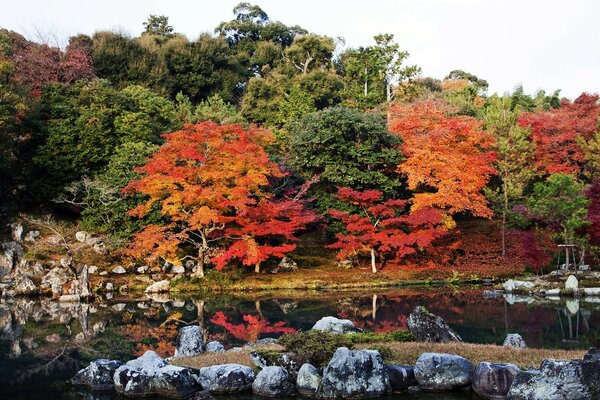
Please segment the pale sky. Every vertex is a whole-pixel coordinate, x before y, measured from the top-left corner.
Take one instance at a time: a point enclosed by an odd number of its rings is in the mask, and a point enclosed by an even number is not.
[[[490,85],[489,93],[511,91],[518,84],[523,84],[526,94],[542,89],[550,92],[560,88],[563,96],[574,98],[584,91],[600,93],[600,0],[318,0],[289,1],[279,0],[255,0],[249,2],[260,6],[272,20],[278,20],[288,25],[299,25],[317,34],[344,37],[347,47],[367,46],[373,44],[372,37],[380,33],[393,33],[400,46],[411,54],[409,63],[421,66],[424,76],[442,78],[454,69],[462,69],[487,80]],[[137,36],[149,14],[167,15],[174,29],[193,39],[203,32],[212,32],[220,22],[233,19],[232,9],[240,0],[203,1],[199,0],[10,0],[4,0],[0,14],[0,27],[14,30],[34,40],[39,32],[46,36],[51,33],[64,43],[69,36],[79,33],[91,34],[98,30],[119,30]]]

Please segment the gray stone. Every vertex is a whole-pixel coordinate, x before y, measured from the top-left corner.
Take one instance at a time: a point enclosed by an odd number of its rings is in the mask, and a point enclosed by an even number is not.
[[[224,345],[217,341],[211,341],[206,344],[205,348],[205,352],[217,353],[221,353],[225,351]]]
[[[485,399],[489,399],[498,400],[505,399],[514,379],[521,371],[515,364],[500,364],[485,362],[480,362],[476,368],[474,373],[472,386],[474,391],[481,397]]]
[[[387,368],[391,387],[394,392],[400,392],[408,390],[409,387],[419,385],[415,377],[414,370],[414,366],[394,365],[388,365]]]
[[[125,268],[122,266],[116,266],[112,271],[113,274],[125,274],[127,272]]]
[[[154,375],[158,369],[165,367],[167,364],[156,352],[148,350],[141,356],[135,359],[129,361],[124,365],[130,368],[139,371],[143,371],[149,375]]]
[[[299,394],[306,396],[316,397],[319,388],[321,384],[321,376],[319,373],[318,369],[311,364],[306,363],[301,366],[298,372],[296,382],[296,388]]]
[[[516,376],[510,389],[507,398],[511,400],[561,400],[565,399],[574,400],[595,400],[599,398],[598,387],[600,380],[600,357],[595,357],[593,354],[586,359],[582,360],[544,360],[539,371],[523,371]]]
[[[187,326],[180,329],[178,334],[176,348],[174,357],[183,357],[196,355],[202,353],[203,349],[203,335],[199,325],[193,325],[191,326]]]
[[[427,342],[445,343],[455,341],[462,342],[461,337],[452,330],[442,318],[431,313],[424,306],[417,306],[413,312],[409,316],[407,323],[408,328],[418,341]]]
[[[151,383],[152,377],[142,371],[123,365],[116,369],[113,377],[114,387],[115,391],[127,397],[143,397],[152,395],[153,391]]]
[[[145,265],[146,266],[141,266],[136,269],[137,273],[142,274],[144,274],[148,272],[149,268],[149,266]]]
[[[284,256],[280,261],[277,266],[270,271],[272,273],[278,273],[282,271],[291,271],[296,270],[298,269],[298,265],[295,261],[290,258],[286,256]]]
[[[510,279],[504,283],[503,287],[506,292],[511,293],[517,291],[528,289],[532,289],[534,288],[534,284],[532,282],[515,280]]]
[[[116,370],[124,363],[119,362],[121,361],[101,359],[93,361],[85,368],[77,372],[77,374],[72,379],[72,383],[73,385],[90,387],[89,388],[94,391],[110,391],[114,390],[114,382],[113,377]]]
[[[6,276],[11,274],[13,270],[20,262],[24,254],[23,247],[19,243],[15,242],[8,242],[0,244],[0,280]]]
[[[14,293],[17,295],[21,295],[25,296],[34,295],[38,293],[38,289],[34,283],[30,278],[24,276],[17,279],[13,287]]]
[[[68,256],[66,257],[64,257],[60,258],[59,262],[62,267],[66,269],[69,269],[72,265],[73,261],[72,257]]]
[[[473,366],[471,362],[464,358],[459,356],[442,353],[423,353],[416,362],[415,369],[415,376],[421,389],[429,391],[441,391],[459,389],[470,384],[473,372]]]
[[[567,279],[565,285],[565,290],[571,292],[575,293],[578,291],[579,287],[577,278],[573,275],[570,275]]]
[[[112,292],[114,290],[114,286],[113,283],[109,282],[107,282],[105,286],[105,290],[108,292]]]
[[[274,338],[262,338],[264,339],[259,339],[253,342],[249,342],[244,345],[243,348],[245,349],[249,349],[266,346],[270,345],[274,345],[278,344],[278,340]]]
[[[520,334],[516,333],[508,333],[503,344],[504,347],[521,348],[527,348],[526,342],[524,340]]]
[[[106,251],[106,246],[103,241],[102,243],[101,241],[93,245],[93,251],[99,254],[105,254],[107,250]]]
[[[317,330],[340,334],[360,332],[360,329],[356,328],[353,322],[347,319],[339,319],[335,317],[331,316],[326,316],[317,321],[311,330]]]
[[[238,393],[251,390],[255,377],[254,371],[249,367],[237,364],[224,364],[201,368],[198,376],[198,380],[202,387],[211,393],[216,394]]]
[[[259,396],[272,397],[287,397],[292,396],[295,392],[295,387],[292,382],[289,374],[283,367],[275,366],[267,366],[258,373],[252,385],[253,392]]]
[[[88,267],[88,273],[91,274],[96,274],[98,271],[98,267],[94,265],[92,265]]]
[[[252,351],[250,354],[251,361],[259,368],[265,368],[268,366],[279,366],[284,368],[290,375],[294,380],[298,372],[298,366],[294,359],[294,354],[290,352],[275,352],[271,355],[267,356],[262,356],[258,351]]]
[[[12,240],[17,242],[21,242],[23,238],[24,228],[22,224],[18,223],[14,223],[10,225],[11,229],[11,234]]]
[[[28,242],[32,243],[36,241],[36,240],[40,235],[40,231],[34,230],[33,231],[29,231],[25,236],[23,241]]]
[[[183,265],[174,265],[171,269],[171,271],[169,272],[176,274],[183,274],[185,273],[185,269]]]
[[[324,398],[369,398],[382,396],[390,392],[391,388],[387,369],[378,351],[372,350],[368,350],[352,351],[344,347],[337,349],[327,366],[324,370],[320,388],[319,387],[318,396]]]
[[[77,294],[70,294],[66,295],[61,295],[58,299],[59,302],[64,303],[69,303],[80,302],[81,299],[79,295]]]
[[[145,289],[145,293],[162,293],[169,292],[169,281],[167,280],[161,280],[163,281],[156,282],[149,286]]]
[[[152,392],[158,396],[163,396],[168,398],[185,399],[197,391],[201,389],[201,388],[194,374],[191,369],[170,365],[160,368],[154,376],[151,382]]]
[[[88,239],[91,236],[85,231],[79,231],[75,233],[75,237],[78,242],[85,243]]]

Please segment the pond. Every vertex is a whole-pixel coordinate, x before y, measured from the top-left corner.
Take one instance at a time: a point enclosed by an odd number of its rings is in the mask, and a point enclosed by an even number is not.
[[[406,328],[407,317],[417,305],[424,305],[432,312],[441,316],[468,342],[501,344],[507,333],[520,333],[531,347],[558,348],[586,348],[600,345],[600,299],[574,300],[538,300],[510,295],[484,298],[484,287],[414,287],[381,291],[298,292],[247,294],[242,296],[218,295],[208,298],[171,298],[167,296],[100,298],[89,304],[62,304],[46,299],[16,299],[0,303],[0,399],[113,399],[112,395],[92,396],[73,389],[66,383],[77,370],[96,358],[113,358],[125,361],[151,347],[166,356],[172,355],[178,328],[185,323],[200,323],[210,340],[218,340],[230,347],[265,337],[277,337],[284,333],[310,329],[317,320],[328,315],[351,319],[359,327],[367,331],[383,332]],[[464,399],[471,398],[471,394],[457,393],[443,399]],[[236,396],[236,400],[249,399],[253,397]],[[417,399],[434,398],[421,395]],[[442,399],[438,393],[434,399]]]

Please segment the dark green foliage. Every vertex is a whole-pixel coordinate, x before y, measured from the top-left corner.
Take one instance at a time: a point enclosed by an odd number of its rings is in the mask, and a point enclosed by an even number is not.
[[[174,104],[146,89],[139,86],[131,86],[119,91],[113,88],[107,81],[97,80],[86,84],[80,83],[70,86],[55,85],[44,89],[40,105],[44,128],[37,138],[39,145],[33,157],[34,164],[38,169],[38,178],[34,183],[38,192],[46,198],[52,198],[61,187],[84,176],[92,176],[98,173],[109,163],[116,147],[121,144],[133,142],[161,143],[160,135],[181,126]]]
[[[278,341],[287,351],[294,352],[296,356],[296,361],[298,365],[309,363],[317,367],[325,366],[329,362],[337,348],[342,347],[352,348],[353,344],[348,335],[337,334],[321,331],[312,330],[310,331],[283,335]]]
[[[396,170],[402,158],[399,148],[401,142],[399,137],[388,133],[384,116],[373,113],[365,113],[349,108],[337,107],[305,115],[290,127],[291,162],[293,167],[303,178],[308,179],[319,176],[319,181],[312,189],[312,193],[316,196],[319,207],[323,210],[330,208],[334,199],[335,187],[349,187],[360,190],[377,189],[390,196],[400,194],[402,182]]]
[[[365,343],[390,342],[407,342],[414,341],[415,337],[407,330],[398,330],[384,333],[366,332],[346,335],[353,344]]]

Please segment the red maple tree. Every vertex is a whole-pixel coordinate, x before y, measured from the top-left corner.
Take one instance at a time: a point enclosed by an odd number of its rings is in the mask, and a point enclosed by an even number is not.
[[[328,211],[331,216],[339,220],[344,224],[345,232],[336,234],[336,242],[327,247],[338,249],[338,259],[344,259],[365,253],[370,254],[372,273],[377,272],[376,263],[376,254],[383,260],[389,258],[397,260],[418,250],[429,246],[434,239],[443,235],[445,231],[440,212],[430,207],[417,209],[407,212],[407,201],[397,199],[383,200],[383,192],[375,190],[357,191],[350,188],[338,188],[338,198],[342,201],[351,205],[355,211],[351,212],[342,211],[333,209]]]
[[[223,312],[219,311],[209,320],[215,324],[223,327],[237,339],[249,342],[259,340],[261,333],[277,333],[281,334],[288,333],[295,333],[296,329],[285,326],[286,322],[282,321],[274,323],[271,323],[266,319],[249,314],[242,316],[245,323],[237,324],[230,322],[228,317]]]
[[[523,127],[530,127],[536,146],[536,167],[541,171],[547,174],[561,173],[570,174],[579,172],[586,159],[578,141],[582,139],[588,141],[598,132],[598,121],[600,114],[599,96],[584,93],[572,102],[564,100],[559,108],[549,111],[538,111],[530,113],[523,113],[519,118],[518,123]]]

